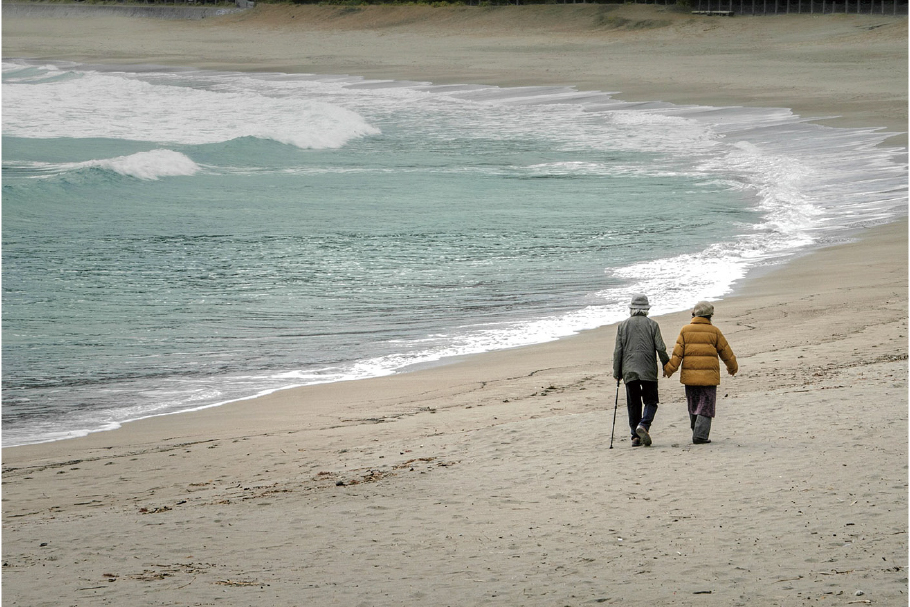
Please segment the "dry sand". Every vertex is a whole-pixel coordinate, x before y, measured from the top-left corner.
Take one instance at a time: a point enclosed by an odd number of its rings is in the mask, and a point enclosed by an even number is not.
[[[609,449],[615,389],[611,374],[612,326],[548,344],[473,357],[453,364],[385,378],[298,389],[201,412],[150,419],[80,439],[3,450],[3,593],[8,605],[705,605],[907,605],[907,221],[865,230],[857,242],[822,249],[742,284],[736,295],[716,303],[716,320],[739,357],[741,373],[723,380],[711,445],[692,446],[681,384],[663,379],[653,448],[630,448],[620,399],[615,448]],[[841,115],[838,124],[907,131],[907,18],[836,16],[709,19],[644,7],[559,6],[487,9],[260,7],[245,15],[191,22],[112,18],[17,18],[4,3],[3,56],[349,74],[440,82],[564,84],[620,92],[619,98],[795,107],[803,116]],[[672,342],[687,313],[658,317],[667,340]]]

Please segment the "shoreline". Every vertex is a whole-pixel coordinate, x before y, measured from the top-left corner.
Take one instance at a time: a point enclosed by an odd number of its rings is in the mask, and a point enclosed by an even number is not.
[[[346,379],[293,386],[265,389],[255,394],[200,406],[196,408],[144,416],[119,422],[114,427],[88,431],[84,434],[0,447],[5,454],[8,450],[86,438],[93,435],[120,431],[132,424],[167,417],[200,413],[232,405],[242,406],[245,402],[252,405],[277,393],[300,391],[316,387],[324,387],[353,382],[375,381],[390,377],[413,373],[430,373],[452,365],[482,363],[482,358],[491,354],[512,352],[519,354],[524,349],[544,347],[561,341],[574,339],[593,332],[611,334],[618,323],[610,323],[539,343],[451,356],[429,362],[412,364],[388,374],[371,377]],[[720,304],[726,300],[739,298],[753,290],[752,283],[784,269],[788,266],[825,249],[856,243],[866,239],[869,232],[906,223],[908,219],[905,215],[871,226],[849,230],[835,243],[817,243],[788,255],[784,259],[768,265],[750,268],[744,277],[734,281],[728,293],[713,301]],[[657,320],[668,318],[684,320],[687,310],[676,310],[653,317]],[[669,337],[665,336],[669,353],[672,348]]]
[[[3,450],[4,591],[12,604],[198,604],[541,605],[698,605],[904,603],[907,596],[907,371],[908,365],[907,216],[860,232],[856,241],[813,249],[769,271],[752,272],[716,305],[715,319],[739,359],[740,374],[722,378],[711,446],[693,446],[679,377],[661,380],[653,447],[632,449],[621,409],[614,427],[614,399],[623,408],[611,367],[614,324],[538,345],[473,355],[443,366],[371,379],[300,387],[200,411],[131,422],[118,430]],[[765,105],[789,98],[804,118],[837,111],[843,126],[906,131],[907,20],[844,18],[695,19],[635,5],[606,12],[591,6],[476,12],[400,7],[385,11],[261,5],[247,14],[189,23],[117,19],[82,20],[4,19],[3,56],[25,53],[39,58],[243,69],[362,74],[366,77],[494,84],[577,84],[580,90],[627,90],[619,98]],[[656,317],[669,347],[690,315],[681,312]],[[905,145],[905,135],[889,137],[888,145]]]
[[[118,431],[125,424],[129,424],[139,420],[164,416],[177,415],[185,413],[219,407],[236,402],[244,402],[253,400],[278,390],[290,390],[307,386],[292,386],[287,387],[263,389],[258,395],[249,395],[236,398],[230,398],[219,402],[203,405],[197,408],[180,411],[147,415],[130,420],[111,422],[118,426],[112,429],[92,430],[87,433]],[[735,284],[741,284],[747,282],[751,277],[760,276],[767,272],[772,272],[782,264],[789,263],[785,261],[777,261],[767,267],[753,267],[748,270],[747,276],[737,280]],[[454,361],[446,359],[424,363],[419,363],[407,368],[394,370],[392,374],[406,373],[426,368],[434,368],[450,364]],[[819,248],[829,246],[831,244],[819,243],[814,244],[790,254],[786,255],[785,259],[792,259],[801,257]],[[51,8],[51,13],[60,12],[67,18],[70,14],[67,6],[55,7],[42,4],[42,8]],[[863,232],[862,228],[843,230],[843,237],[838,237],[838,240],[847,240],[851,238],[850,234],[857,234]],[[29,444],[42,444],[48,442],[55,442],[59,440],[70,440],[76,436],[46,440],[36,443],[25,443]],[[884,145],[895,146],[895,135],[878,145]],[[454,356],[455,361],[468,356],[476,356],[484,354],[484,352]],[[108,63],[104,67],[115,70],[119,68],[120,64]],[[736,294],[740,287],[735,285],[726,297]],[[37,19],[44,21],[52,17],[41,16]],[[570,335],[557,338],[564,339],[571,337]],[[900,216],[892,220],[901,221]],[[340,380],[341,381],[356,381],[350,379]],[[142,69],[142,65],[137,65],[138,69]],[[10,7],[23,6],[14,4]],[[22,14],[29,16],[28,11]],[[259,69],[255,65],[252,69]],[[93,7],[80,7],[90,9]],[[843,129],[852,127],[839,127]]]
[[[275,389],[266,393],[204,406],[198,409],[150,416],[128,421],[117,428],[92,432],[87,435],[2,448],[4,456],[22,451],[72,451],[64,448],[58,450],[51,447],[60,443],[81,442],[68,457],[76,457],[75,452],[104,445],[127,445],[133,436],[161,436],[172,433],[184,416],[193,416],[194,432],[206,433],[206,426],[236,428],[239,424],[217,420],[220,411],[227,409],[234,415],[241,409],[262,404],[282,403],[284,409],[291,401],[306,401],[308,392],[320,392],[320,399],[330,398],[335,386],[343,393],[350,385],[365,384],[364,388],[349,391],[355,393],[370,392],[369,384],[444,382],[437,378],[441,375],[465,376],[461,368],[469,369],[468,376],[486,367],[485,360],[507,360],[510,365],[527,366],[519,360],[526,355],[555,359],[558,351],[570,351],[577,355],[576,341],[583,344],[582,349],[587,348],[592,340],[611,345],[617,323],[611,323],[546,342],[457,356],[421,365],[414,369],[376,377],[353,379]],[[738,308],[754,300],[776,282],[776,275],[811,275],[815,257],[827,253],[841,258],[841,251],[855,247],[866,248],[878,234],[887,233],[890,237],[889,248],[908,238],[908,220],[907,216],[876,226],[854,231],[848,242],[814,246],[772,266],[753,268],[746,276],[735,283],[731,292],[714,302],[719,311],[732,301]],[[688,309],[654,316],[661,326],[676,327],[688,323]],[[589,357],[588,365],[598,361],[605,373],[610,374],[611,348]],[[675,339],[674,331],[662,328],[669,352]],[[106,440],[103,436],[119,433],[125,436]],[[406,410],[405,415],[417,414],[419,410]],[[132,432],[133,428],[142,425],[142,432]],[[661,379],[662,390],[669,380]],[[413,375],[413,381],[406,379]]]

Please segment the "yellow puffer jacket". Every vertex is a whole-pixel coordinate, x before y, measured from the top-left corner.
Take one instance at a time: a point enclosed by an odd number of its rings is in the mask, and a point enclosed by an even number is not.
[[[690,323],[682,328],[670,359],[663,369],[669,378],[682,364],[680,380],[684,385],[703,386],[716,386],[720,384],[720,370],[718,356],[723,360],[730,375],[735,375],[738,370],[737,360],[724,336],[718,328],[712,325],[710,319],[702,317],[694,317]]]

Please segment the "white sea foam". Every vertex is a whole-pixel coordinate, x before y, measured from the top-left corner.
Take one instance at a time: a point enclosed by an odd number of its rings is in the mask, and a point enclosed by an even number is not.
[[[28,171],[32,178],[41,179],[89,169],[100,169],[144,180],[156,180],[163,177],[191,176],[203,170],[200,166],[184,154],[166,149],[157,149],[124,156],[80,162],[62,163],[9,161],[4,164],[4,170]]]
[[[523,322],[467,327],[455,334],[410,342],[401,354],[362,361],[348,369],[347,378],[384,374],[394,369],[450,357],[553,340],[624,318],[630,293],[648,292],[656,302],[655,315],[689,308],[695,300],[721,298],[754,267],[775,262],[844,231],[884,221],[907,212],[906,151],[877,146],[888,136],[873,129],[840,129],[814,125],[784,108],[719,108],[651,103],[624,103],[602,93],[573,93],[572,89],[533,87],[525,89],[421,87],[416,88],[485,107],[467,109],[472,118],[487,117],[500,131],[532,132],[538,136],[583,143],[586,148],[657,153],[653,165],[582,163],[547,163],[527,167],[532,174],[550,175],[593,174],[627,171],[654,176],[711,176],[753,198],[761,221],[744,229],[736,240],[712,244],[701,251],[605,269],[611,277],[621,280],[622,286],[594,293],[597,303],[571,312]],[[489,105],[525,106],[526,111],[498,115]],[[554,119],[553,110],[534,112],[529,106],[558,104],[563,120]],[[575,111],[576,120],[564,120]]]
[[[143,152],[115,158],[79,163],[79,166],[94,167],[111,170],[119,174],[134,177],[145,180],[156,180],[162,177],[187,176],[193,175],[200,171],[201,167],[184,154],[166,149],[158,149],[147,152]]]
[[[176,144],[200,144],[222,142],[244,137],[270,139],[301,148],[339,148],[352,139],[380,133],[358,114],[338,106],[310,99],[289,97],[275,98],[248,91],[242,93],[195,89],[187,86],[153,84],[120,73],[76,72],[69,78],[54,78],[65,73],[51,66],[44,66],[45,75],[39,76],[29,67],[25,78],[17,79],[15,70],[5,65],[3,93],[3,132],[7,135],[36,138],[108,138]]]

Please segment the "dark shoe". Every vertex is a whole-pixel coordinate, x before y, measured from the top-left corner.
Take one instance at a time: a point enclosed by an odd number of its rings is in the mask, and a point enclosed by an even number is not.
[[[637,447],[641,446],[641,442],[639,438],[635,437],[636,438],[632,438],[631,443],[633,447]]]
[[[647,446],[651,446],[652,442],[651,438],[647,429],[640,425],[636,429],[636,433],[640,440],[642,445]]]
[[[708,444],[712,442],[710,439],[703,439],[693,438],[693,444]]]

